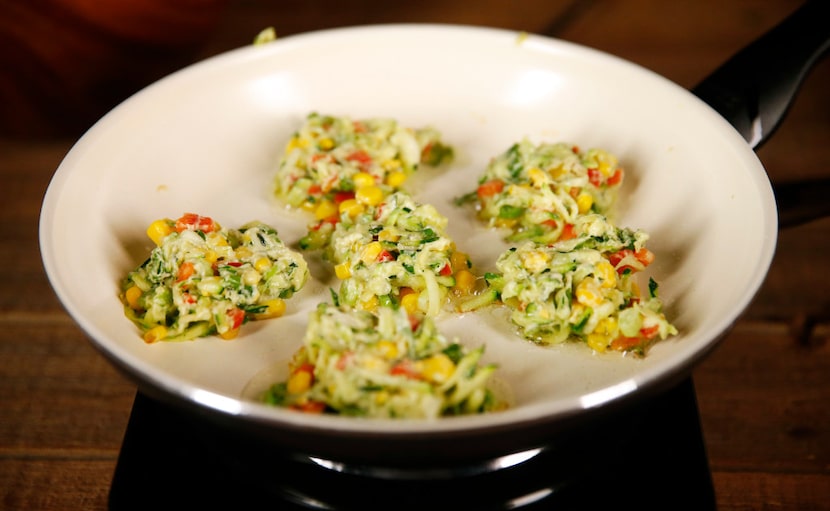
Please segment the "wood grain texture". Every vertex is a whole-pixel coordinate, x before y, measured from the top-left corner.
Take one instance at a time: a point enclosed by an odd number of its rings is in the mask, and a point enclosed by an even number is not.
[[[220,18],[204,18],[205,12],[183,22],[208,27],[181,40],[159,40],[157,34],[130,32],[141,23],[116,32],[119,44],[113,44],[113,29],[83,35],[83,42],[65,43],[65,33],[50,32],[58,21],[40,18],[48,9],[35,13],[31,3],[0,0],[0,43],[12,41],[19,53],[0,52],[0,119],[16,128],[0,135],[0,260],[8,269],[0,286],[0,508],[12,510],[103,509],[136,388],[97,353],[54,296],[40,262],[37,232],[40,204],[50,177],[76,138],[106,107],[89,99],[104,88],[108,105],[181,64],[249,43],[260,29],[273,25],[281,36],[317,29],[365,23],[404,22],[443,22],[485,25],[547,34],[603,50],[638,63],[688,88],[744,45],[798,7],[797,1],[774,0],[721,2],[601,1],[537,1],[507,3],[485,0],[470,10],[468,2],[428,0],[417,2],[236,1],[223,7]],[[719,510],[830,510],[830,286],[830,218],[780,232],[777,254],[765,284],[734,329],[695,372],[694,377]],[[830,164],[830,63],[822,62],[809,77],[783,126],[759,153],[773,180],[794,180],[828,175]],[[115,91],[111,68],[98,64],[113,55],[131,59],[132,70],[121,78],[127,86]],[[79,119],[65,124],[55,104],[71,90],[78,98]],[[25,90],[29,106],[17,108],[11,96]],[[164,60],[155,59],[163,45],[177,45]],[[35,54],[38,47],[44,59],[34,63],[21,56]],[[76,69],[83,77],[66,78],[61,69]],[[51,81],[36,73],[55,65]],[[52,45],[63,45],[58,67]]]

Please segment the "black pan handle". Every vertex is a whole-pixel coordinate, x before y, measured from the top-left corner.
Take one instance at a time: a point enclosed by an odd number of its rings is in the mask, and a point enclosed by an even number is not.
[[[694,88],[692,92],[716,110],[732,124],[753,149],[758,149],[774,132],[785,116],[802,82],[818,60],[822,58],[830,48],[830,26],[826,14],[826,0],[809,0],[777,26],[735,55]],[[773,184],[779,209],[779,224],[783,227],[806,222],[830,214],[830,200],[826,194],[830,189],[830,177],[809,182],[780,185]]]
[[[802,82],[815,63],[830,49],[830,23],[826,16],[826,0],[812,0],[807,2],[777,26],[735,55],[695,87],[692,92],[712,107],[730,122],[747,141],[752,148],[756,149],[771,136],[785,116]]]

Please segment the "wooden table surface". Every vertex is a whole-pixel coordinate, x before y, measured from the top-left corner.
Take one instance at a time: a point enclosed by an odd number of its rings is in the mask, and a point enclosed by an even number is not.
[[[114,370],[94,349],[57,300],[43,272],[36,233],[40,204],[53,171],[82,131],[115,102],[155,78],[189,62],[249,43],[258,30],[273,25],[281,36],[321,28],[379,22],[445,22],[484,25],[542,33],[600,49],[640,64],[690,88],[720,63],[797,8],[800,2],[779,0],[717,2],[609,1],[437,1],[404,2],[238,1],[232,4],[203,0],[202,11],[191,6],[199,2],[154,1],[113,3],[132,10],[127,18],[115,8],[94,10],[73,7],[69,0],[34,3],[0,0],[0,191],[0,259],[7,268],[0,285],[0,508],[12,510],[103,509],[136,389],[134,385]],[[830,218],[781,230],[776,256],[765,284],[728,337],[693,373],[718,506],[722,510],[830,510],[830,241]],[[784,182],[829,175],[830,163],[830,61],[814,68],[780,131],[758,153],[773,181]]]

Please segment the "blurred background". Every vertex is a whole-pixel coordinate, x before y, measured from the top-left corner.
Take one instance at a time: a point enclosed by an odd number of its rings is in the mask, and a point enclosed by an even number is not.
[[[732,0],[726,3],[713,1],[526,0],[513,2],[498,1],[422,0],[409,2],[296,0],[137,0],[115,1],[71,0],[0,1],[0,134],[16,136],[62,136],[79,134],[118,102],[160,77],[190,63],[250,43],[260,30],[272,25],[280,38],[305,31],[360,24],[402,22],[453,23],[484,25],[543,34],[591,46],[634,61],[686,87],[692,87],[719,64],[798,7],[799,0]],[[827,114],[828,102],[810,108]]]

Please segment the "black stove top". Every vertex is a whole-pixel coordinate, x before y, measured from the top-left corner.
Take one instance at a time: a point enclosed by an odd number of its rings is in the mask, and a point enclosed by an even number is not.
[[[470,466],[414,472],[386,467],[358,467],[271,449],[253,455],[230,448],[235,433],[146,396],[137,394],[109,494],[111,511],[138,509],[215,509],[238,510],[258,509],[385,510],[427,509],[480,510],[591,510],[595,509],[680,510],[708,511],[716,508],[693,384],[687,380],[646,402],[607,417],[607,439],[595,433],[567,449],[537,449]]]

